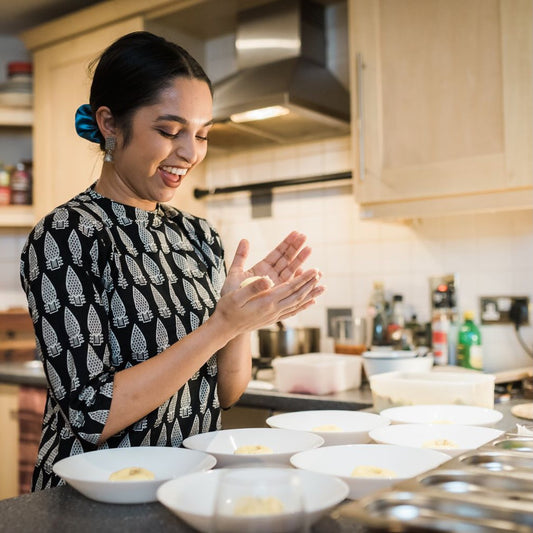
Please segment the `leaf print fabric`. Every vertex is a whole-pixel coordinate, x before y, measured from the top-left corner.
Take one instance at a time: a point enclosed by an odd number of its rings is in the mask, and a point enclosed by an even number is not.
[[[163,405],[101,445],[97,444],[110,410],[115,373],[153,357],[201,325],[213,312],[226,276],[222,246],[218,234],[206,221],[164,205],[151,212],[114,202],[101,196],[93,190],[93,186],[56,209],[37,224],[30,234],[21,255],[21,283],[27,295],[29,310],[35,327],[37,351],[43,362],[49,385],[40,447],[33,482],[34,490],[64,484],[52,471],[53,464],[62,458],[96,449],[129,446],[180,446],[184,438],[200,431],[210,431],[220,428],[220,412],[216,383],[216,353]]]

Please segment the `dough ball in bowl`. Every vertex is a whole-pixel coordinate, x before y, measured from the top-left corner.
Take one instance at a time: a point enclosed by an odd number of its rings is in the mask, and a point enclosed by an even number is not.
[[[303,431],[309,431],[317,434],[324,439],[324,446],[347,444],[370,443],[369,431],[389,424],[389,420],[377,414],[345,410],[310,410],[284,413],[269,417],[266,421],[269,426],[276,428]]]
[[[272,428],[238,428],[203,433],[186,438],[182,444],[187,448],[204,452],[214,456],[217,461],[217,467],[269,464],[289,465],[289,460],[292,455],[301,451],[319,447],[323,445],[324,441],[320,436],[310,432]]]
[[[336,476],[347,483],[349,487],[349,499],[359,499],[367,495],[395,484],[437,467],[451,458],[447,454],[429,449],[418,449],[410,447],[380,444],[355,444],[351,445],[330,446],[301,452],[291,457],[290,461],[293,466],[300,469]]]

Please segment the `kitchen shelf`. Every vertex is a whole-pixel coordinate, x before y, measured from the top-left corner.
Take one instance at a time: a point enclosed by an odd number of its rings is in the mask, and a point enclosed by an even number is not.
[[[2,106],[0,104],[0,127],[32,127],[33,123],[33,109],[29,108],[21,108]]]
[[[9,205],[5,206],[0,206],[0,228],[31,228],[34,224],[34,218],[33,207],[30,205]],[[0,105],[0,128],[24,128],[28,130],[29,135],[33,126],[34,113],[32,108],[14,107]]]
[[[34,215],[32,205],[22,205],[18,206],[14,205],[9,205],[7,206],[0,206],[0,227],[26,227],[31,228],[34,224]]]

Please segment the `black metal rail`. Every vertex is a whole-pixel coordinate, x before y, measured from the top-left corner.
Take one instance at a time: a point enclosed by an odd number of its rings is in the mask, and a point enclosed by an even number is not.
[[[204,189],[194,188],[194,197],[198,199],[211,195],[226,194],[240,192],[255,192],[264,190],[268,191],[275,188],[294,186],[341,180],[348,180],[352,178],[352,172],[342,172],[340,173],[287,179],[283,180],[244,184],[235,186],[219,187],[208,189]]]

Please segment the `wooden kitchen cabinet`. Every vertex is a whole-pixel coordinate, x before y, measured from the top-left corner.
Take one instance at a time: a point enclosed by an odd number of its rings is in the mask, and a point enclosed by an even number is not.
[[[4,384],[0,383],[0,426],[1,430],[0,437],[0,499],[14,497],[19,495],[19,477],[18,462],[19,452],[19,424],[18,419],[19,389],[18,385]]]
[[[146,30],[161,34],[168,39],[180,35],[162,23],[171,20],[168,13],[178,11],[181,5],[191,6],[196,1],[158,0],[133,0],[126,2],[117,2],[112,6],[106,2],[67,16],[24,33],[21,38],[33,56],[34,70],[34,95],[33,163],[34,188],[33,221],[37,221],[55,207],[85,189],[97,179],[102,164],[102,154],[98,146],[77,136],[74,125],[75,110],[82,104],[88,103],[91,79],[89,66],[108,45],[121,36],[132,31]],[[204,184],[203,171],[195,170],[194,182],[187,180],[176,196],[175,205],[185,210],[201,215],[205,204],[194,199],[192,189]]]
[[[90,79],[88,68],[91,61],[115,39],[128,32],[143,29],[141,17],[134,18],[83,34],[37,50],[33,53],[34,71],[34,109],[35,115],[33,140],[34,160],[34,212],[35,220],[39,219],[57,205],[69,199],[89,186],[98,176],[102,159],[99,147],[77,136],[74,125],[75,110],[81,105],[88,102]]]
[[[533,208],[533,0],[349,0],[351,81],[352,93],[355,193],[363,217],[411,217],[499,209]]]

